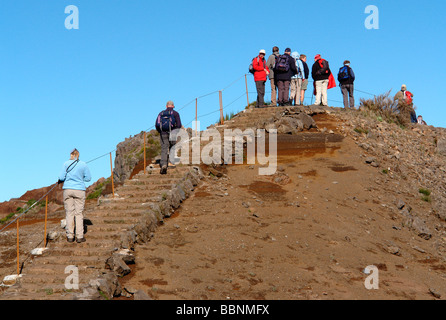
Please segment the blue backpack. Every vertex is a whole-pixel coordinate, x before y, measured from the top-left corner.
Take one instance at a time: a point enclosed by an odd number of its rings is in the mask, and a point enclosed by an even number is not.
[[[170,132],[175,126],[176,122],[175,117],[173,113],[173,110],[168,110],[166,109],[160,113],[159,122],[159,126],[161,131],[164,132]]]
[[[338,80],[340,81],[347,80],[351,77],[350,76],[349,68],[346,66],[342,67],[341,67],[338,74]]]

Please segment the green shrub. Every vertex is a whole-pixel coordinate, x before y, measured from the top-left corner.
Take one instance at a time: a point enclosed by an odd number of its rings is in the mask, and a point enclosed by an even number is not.
[[[431,196],[431,191],[429,190],[424,188],[420,188],[419,191],[419,193],[423,195],[421,198],[421,200],[429,203],[431,202],[431,199],[430,194]]]
[[[431,192],[430,190],[424,188],[420,188],[419,190],[419,194],[420,193],[426,196],[430,196]]]

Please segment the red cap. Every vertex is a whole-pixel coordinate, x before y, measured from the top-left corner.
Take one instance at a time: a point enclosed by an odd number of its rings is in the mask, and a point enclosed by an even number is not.
[[[321,56],[322,55],[318,54],[315,56],[315,60],[317,60],[321,58]]]

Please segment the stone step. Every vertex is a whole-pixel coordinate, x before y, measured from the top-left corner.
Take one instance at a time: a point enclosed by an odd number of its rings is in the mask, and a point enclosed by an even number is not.
[[[108,257],[104,260],[104,256],[65,256],[62,261],[61,257],[53,255],[48,255],[44,256],[40,256],[34,258],[29,266],[41,265],[57,265],[69,263],[66,265],[75,265],[87,267],[92,266],[96,266],[100,261],[105,261]],[[117,248],[111,248],[111,245],[109,252],[115,252]],[[88,241],[84,243],[82,244],[88,243]]]
[[[105,260],[101,260],[97,259],[96,261],[91,261],[88,266],[82,260],[82,263],[78,263],[74,260],[68,261],[67,259],[66,263],[58,262],[61,264],[51,264],[51,268],[48,268],[49,264],[41,264],[33,265],[33,267],[28,270],[23,270],[22,277],[26,279],[29,277],[33,278],[33,279],[46,276],[51,276],[54,278],[65,278],[71,273],[67,267],[74,266],[78,268],[79,279],[88,275],[96,274],[102,270],[105,270]],[[34,282],[32,279],[26,282]],[[67,273],[64,272],[67,270]]]
[[[178,180],[178,178],[170,178],[170,177],[163,179],[155,179],[154,176],[149,175],[147,178],[143,177],[138,179],[134,179],[126,181],[122,187],[122,188],[126,188],[130,186],[139,186],[152,185],[167,184],[167,185],[176,183]]]
[[[79,290],[67,290],[65,284],[66,283],[55,284],[53,283],[48,285],[40,283],[22,283],[22,288],[18,289],[21,290],[16,294],[9,294],[12,296],[11,300],[66,300],[72,300],[73,293],[82,293],[84,287],[88,286],[84,284],[79,284]]]
[[[172,183],[167,183],[169,184],[151,184],[132,186],[128,186],[119,190],[119,196],[121,196],[131,194],[137,192],[143,192],[152,193],[152,194],[158,191],[159,190],[170,189],[176,184]]]
[[[119,225],[121,226],[130,225],[138,222],[139,218],[139,216],[143,214],[143,209],[139,209],[138,211],[135,211],[134,216],[130,216],[126,213],[120,215],[110,216],[103,216],[100,214],[98,214],[91,220],[92,226],[101,225]],[[88,225],[87,228],[90,228],[90,225]]]
[[[59,256],[60,258],[69,257],[97,257],[101,258],[105,257],[105,258],[110,256],[113,249],[109,247],[105,248],[91,247],[82,247],[82,245],[87,245],[86,241],[85,243],[80,244],[76,243],[69,243],[72,247],[67,246],[52,248],[49,249],[47,254],[55,256]]]

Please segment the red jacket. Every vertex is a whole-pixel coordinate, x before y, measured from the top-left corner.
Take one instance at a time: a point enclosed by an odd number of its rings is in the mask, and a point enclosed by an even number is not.
[[[263,70],[266,69],[269,73],[269,69],[267,65],[266,67],[266,63],[265,59],[260,57],[260,54],[259,56],[253,59],[252,63],[254,71],[254,80],[257,81],[266,81],[267,79],[267,75],[265,71]]]

